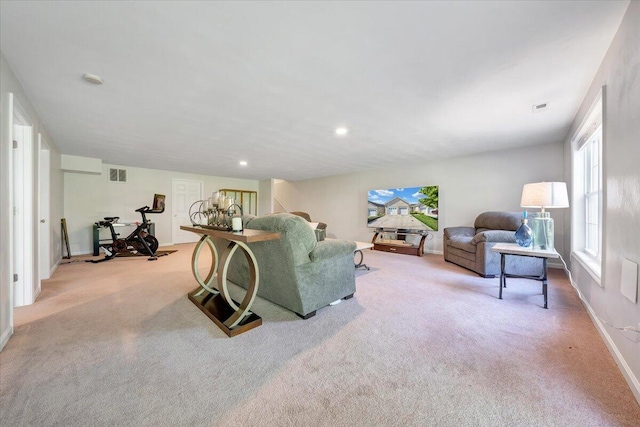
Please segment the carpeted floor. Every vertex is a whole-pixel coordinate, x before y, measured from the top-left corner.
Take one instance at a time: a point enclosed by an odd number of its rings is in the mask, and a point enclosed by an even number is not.
[[[320,311],[307,321],[288,311],[258,298],[253,310],[263,317],[263,326],[230,339],[189,301],[185,295],[196,286],[190,270],[191,245],[179,245],[179,251],[150,263],[143,258],[122,258],[99,264],[73,263],[60,266],[34,305],[15,309],[15,333],[0,355],[0,424],[4,426],[137,426],[141,425],[228,426],[640,426],[640,407],[563,273],[557,270],[550,271],[549,310],[543,310],[539,281],[510,280],[502,301],[497,299],[498,279],[483,279],[432,254],[421,258],[365,250],[365,261],[372,270],[358,272],[356,297]]]

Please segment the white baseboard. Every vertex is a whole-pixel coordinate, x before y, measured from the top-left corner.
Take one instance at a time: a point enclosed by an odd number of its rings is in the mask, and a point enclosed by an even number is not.
[[[615,343],[589,303],[583,296],[579,288],[577,288],[572,282],[571,285],[574,289],[585,307],[595,326],[616,362],[625,379],[639,404],[640,404],[640,382],[631,369],[615,344]]]
[[[8,328],[7,328],[0,338],[0,352],[4,347],[13,333],[13,328],[12,326]]]
[[[443,251],[441,250],[434,250],[430,251],[425,251],[425,253],[433,254],[438,255],[443,255]]]
[[[54,273],[57,269],[61,261],[61,258],[59,258],[52,267],[49,274],[49,278],[51,278],[52,277]]]

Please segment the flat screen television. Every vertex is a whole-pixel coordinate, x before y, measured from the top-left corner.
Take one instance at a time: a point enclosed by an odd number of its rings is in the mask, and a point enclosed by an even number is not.
[[[438,231],[438,186],[424,186],[422,187],[379,189],[368,191],[367,220],[368,227],[385,230],[426,231]]]

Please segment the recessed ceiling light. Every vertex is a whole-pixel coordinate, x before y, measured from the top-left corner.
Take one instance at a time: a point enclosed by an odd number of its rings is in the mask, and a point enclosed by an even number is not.
[[[102,78],[96,75],[90,74],[84,74],[83,77],[84,80],[88,82],[96,85],[100,85],[104,83],[103,82]]]
[[[240,166],[247,166],[248,162],[247,164],[247,161],[241,161],[239,162]]]
[[[348,133],[348,129],[345,127],[339,127],[335,129],[335,134],[339,136],[343,136],[347,134]]]

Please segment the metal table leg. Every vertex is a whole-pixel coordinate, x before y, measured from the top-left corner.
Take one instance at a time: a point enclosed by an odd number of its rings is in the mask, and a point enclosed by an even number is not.
[[[499,299],[502,299],[502,295],[503,287],[506,287],[505,266],[505,254],[501,252],[501,271],[499,287]]]
[[[544,300],[544,308],[546,309],[548,308],[547,293],[547,258],[543,258],[543,273],[542,284]]]
[[[354,251],[354,257],[357,253],[358,254],[360,255],[360,259],[359,262],[355,263],[355,268],[366,268],[367,270],[371,270],[370,269],[367,265],[363,263],[363,258],[364,258],[363,254],[361,250],[358,250]]]

